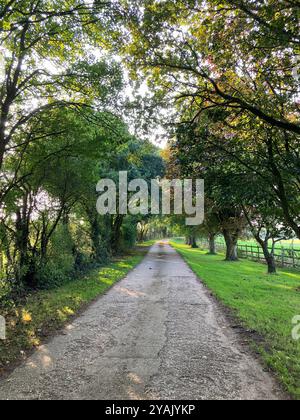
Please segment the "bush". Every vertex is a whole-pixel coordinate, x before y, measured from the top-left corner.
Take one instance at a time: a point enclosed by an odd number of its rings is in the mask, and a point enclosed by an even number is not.
[[[130,220],[125,222],[122,229],[122,233],[121,248],[123,251],[126,250],[133,248],[135,246],[137,238],[137,234],[136,223],[132,223],[131,219],[131,223]]]
[[[56,232],[53,236],[49,249],[49,252],[47,257],[47,261],[40,265],[38,272],[38,287],[42,289],[49,289],[53,287],[58,287],[71,280],[71,279],[75,274],[75,265],[74,246],[73,241],[67,226],[62,225],[58,227]]]

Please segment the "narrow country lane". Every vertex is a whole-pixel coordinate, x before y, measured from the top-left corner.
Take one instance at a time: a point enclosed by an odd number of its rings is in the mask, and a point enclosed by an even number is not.
[[[17,368],[11,376],[0,383],[0,399],[181,399],[278,399],[284,397],[272,376],[265,372],[260,364],[239,342],[239,338],[224,317],[221,310],[178,254],[168,244],[158,244],[153,247],[143,263],[90,307],[87,311],[47,344],[34,353],[23,366]]]

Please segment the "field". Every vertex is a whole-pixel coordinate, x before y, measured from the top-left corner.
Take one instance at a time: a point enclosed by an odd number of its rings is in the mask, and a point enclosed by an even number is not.
[[[283,248],[290,249],[299,250],[300,252],[300,240],[296,239],[292,240],[281,241],[276,244],[276,250],[277,248],[279,249]],[[255,240],[239,240],[237,245],[246,245],[256,247],[260,246],[259,245]],[[223,237],[218,237],[216,241],[219,243],[225,243]]]
[[[300,250],[300,241],[299,239],[295,239],[293,240],[289,240],[281,241],[276,244],[276,248],[284,248],[291,249]],[[256,247],[260,245],[253,239],[252,240],[248,239],[250,240],[240,240],[238,241],[238,245],[246,245]],[[225,244],[224,238],[221,236],[216,238],[216,242]],[[182,238],[175,238],[174,241],[178,243],[184,243],[184,239]]]
[[[291,241],[282,241],[276,245],[274,255],[275,261],[277,266],[296,270],[300,271],[300,241],[296,240]],[[238,256],[242,259],[247,259],[264,264],[266,263],[263,250],[255,240],[240,240],[238,243]],[[223,237],[218,237],[216,240],[216,248],[219,253],[224,253],[226,245]],[[198,240],[199,248],[208,249],[208,242],[204,240]],[[175,238],[174,241],[179,244],[183,244],[185,243],[183,238]],[[270,243],[270,245],[270,251],[272,248]]]
[[[245,260],[234,263],[225,262],[223,256],[210,256],[204,251],[191,249],[181,244],[179,239],[171,243],[181,254],[188,264],[220,301],[228,307],[244,327],[264,338],[260,344],[255,339],[252,343],[262,356],[268,367],[274,371],[285,388],[294,397],[300,400],[300,340],[295,341],[291,335],[294,327],[292,322],[295,317],[300,315],[300,273],[284,270],[279,271],[278,276],[267,276],[265,266]]]

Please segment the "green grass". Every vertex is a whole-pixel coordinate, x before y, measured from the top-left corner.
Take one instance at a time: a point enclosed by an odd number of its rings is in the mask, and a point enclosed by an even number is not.
[[[281,241],[276,244],[276,249],[280,249],[279,250],[283,248],[288,249],[300,250],[300,240],[294,239],[296,240],[289,240]],[[254,239],[252,240],[240,240],[238,241],[238,245],[246,245],[255,247],[259,247],[260,246]],[[217,242],[226,244],[225,243],[224,238],[222,237],[217,237]],[[270,250],[272,246],[271,241],[270,240]]]
[[[171,244],[178,250],[198,277],[202,279],[215,296],[228,307],[232,309],[234,313],[240,320],[243,326],[256,332],[264,338],[264,345],[255,344],[269,367],[275,371],[287,391],[296,399],[300,399],[300,341],[292,340],[292,320],[295,316],[300,315],[300,273],[284,270],[279,271],[277,276],[267,276],[265,266],[245,260],[234,263],[225,262],[223,255],[213,256],[207,255],[207,251],[194,250],[176,241]]]
[[[291,240],[281,241],[276,244],[276,249],[282,250],[280,249],[284,248],[290,250],[290,249],[299,250],[300,250],[300,240],[296,239],[295,240]],[[255,247],[259,247],[260,246],[254,239],[252,240],[239,240],[237,245],[241,245],[245,246],[246,245]],[[184,238],[179,237],[173,239],[174,242],[183,244],[185,243]],[[221,243],[225,245],[225,241],[223,237],[219,237],[215,240],[219,243]],[[272,246],[270,242],[270,250]]]
[[[139,247],[150,247],[156,243],[158,241],[154,240],[148,240],[150,241],[146,241],[142,243],[139,243]]]
[[[0,370],[17,360],[23,355],[30,350],[41,344],[43,339],[65,325],[68,320],[84,307],[106,291],[117,282],[126,276],[143,258],[147,250],[145,247],[151,244],[150,242],[130,256],[125,256],[115,261],[100,269],[94,270],[82,278],[72,281],[65,285],[56,289],[45,291],[40,291],[28,297],[23,305],[16,306],[16,308],[8,313],[0,313],[6,318],[7,328],[7,340],[0,342]]]

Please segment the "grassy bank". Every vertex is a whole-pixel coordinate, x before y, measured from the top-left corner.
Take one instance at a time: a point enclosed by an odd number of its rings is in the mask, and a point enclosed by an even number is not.
[[[140,247],[132,254],[121,258],[100,269],[93,270],[83,277],[56,289],[45,291],[40,291],[28,297],[22,305],[18,305],[8,313],[0,313],[6,319],[7,329],[7,338],[4,342],[0,340],[0,372],[13,362],[18,360],[28,352],[38,345],[46,338],[60,328],[73,316],[83,308],[106,291],[117,282],[126,276],[135,266],[141,262],[148,248],[153,243],[149,242]]]
[[[199,250],[193,250],[182,244],[174,242],[172,244],[181,254],[193,270],[197,274],[220,301],[233,310],[234,314],[239,318],[243,326],[258,333],[264,339],[263,344],[255,344],[268,366],[275,371],[283,385],[295,398],[300,399],[300,342],[292,339],[292,320],[295,316],[300,315],[300,273],[283,270],[279,271],[278,276],[267,276],[265,266],[245,260],[235,263],[224,262],[224,256],[209,256],[206,252]]]

